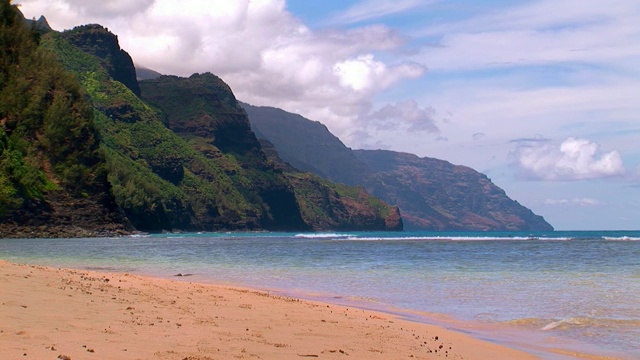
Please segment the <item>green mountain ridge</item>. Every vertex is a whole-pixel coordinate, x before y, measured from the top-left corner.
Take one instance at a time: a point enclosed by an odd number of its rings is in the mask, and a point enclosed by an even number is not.
[[[353,150],[347,147],[322,124],[276,108],[255,106],[243,104],[255,133],[272,143],[284,161],[297,167],[309,170],[319,176],[333,181],[362,186],[372,195],[378,197],[387,203],[399,207],[407,230],[531,231],[554,229],[544,219],[510,198],[486,176],[468,167],[454,165],[445,161],[431,158],[423,158],[410,154],[378,150]]]
[[[33,57],[43,56],[42,67],[53,69],[74,83],[66,86],[76,90],[62,103],[54,102],[63,112],[80,106],[82,113],[76,117],[80,123],[69,130],[58,115],[27,104],[26,108],[50,121],[37,123],[28,131],[13,131],[10,126],[15,122],[21,130],[29,123],[23,112],[9,112],[15,83],[3,82],[0,112],[2,116],[0,186],[0,236],[90,236],[128,232],[134,229],[145,231],[288,230],[295,231],[351,228],[369,230],[401,230],[401,221],[388,228],[384,219],[395,209],[378,200],[371,205],[371,196],[345,196],[352,190],[344,189],[332,192],[334,202],[321,204],[315,209],[324,216],[310,216],[307,207],[311,203],[300,190],[313,188],[316,193],[329,193],[335,186],[331,183],[296,179],[283,173],[266,156],[251,130],[246,114],[224,82],[212,74],[195,74],[189,78],[163,77],[138,83],[132,58],[118,46],[118,38],[100,25],[85,25],[60,33],[51,31],[44,35],[28,30],[21,18],[9,1],[4,1],[2,11],[3,21],[11,22],[11,28],[3,25],[2,38],[17,36],[19,42],[31,41],[25,57],[17,60],[21,65]],[[74,208],[52,202],[57,197],[73,196],[90,199],[93,195],[102,200],[89,213],[114,215],[101,222],[96,218],[92,226],[103,230],[93,231],[77,219],[83,218]],[[66,131],[87,129],[80,138],[68,133],[60,147],[45,147],[42,134],[52,126]],[[32,224],[26,220],[33,212],[32,203],[40,204],[50,216]],[[31,102],[40,103],[48,95],[27,93]],[[27,72],[15,75],[16,81],[31,81]],[[62,160],[57,160],[57,150],[65,150]],[[29,145],[13,150],[27,138]],[[47,233],[48,229],[56,227],[66,230]],[[333,211],[332,206],[340,206],[348,211]],[[42,232],[33,232],[34,225],[41,228]],[[80,147],[80,153],[66,150]],[[83,160],[86,154],[93,154],[90,160]],[[76,181],[62,182],[72,176]]]

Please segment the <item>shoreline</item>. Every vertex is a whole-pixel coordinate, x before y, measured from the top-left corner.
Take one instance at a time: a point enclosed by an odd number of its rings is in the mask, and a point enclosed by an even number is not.
[[[624,360],[629,358],[623,355],[606,354],[595,349],[586,352],[584,348],[592,345],[577,342],[568,338],[552,337],[545,336],[531,329],[515,329],[501,324],[489,324],[462,320],[447,314],[396,307],[374,301],[370,302],[365,299],[314,293],[296,292],[279,289],[269,289],[265,288],[256,290],[260,292],[279,294],[277,296],[291,297],[314,303],[329,304],[344,308],[352,308],[380,314],[401,321],[431,326],[473,338],[474,339],[521,352],[538,359],[561,360],[577,359],[592,360]],[[257,291],[252,288],[239,286],[234,284],[226,285],[213,282],[202,282],[208,284],[236,289],[247,289],[251,291]],[[538,339],[535,341],[530,341],[531,336]],[[529,341],[522,341],[524,337],[528,337]]]
[[[381,359],[398,358],[433,359],[447,358],[458,359],[536,359],[533,355],[438,326],[406,320],[392,314],[272,294],[264,291],[126,274],[14,264],[0,259],[0,283],[2,290],[0,318],[6,319],[0,326],[0,357],[9,359],[66,356],[72,359],[183,359],[198,360],[236,358],[286,359],[318,358],[335,359]]]

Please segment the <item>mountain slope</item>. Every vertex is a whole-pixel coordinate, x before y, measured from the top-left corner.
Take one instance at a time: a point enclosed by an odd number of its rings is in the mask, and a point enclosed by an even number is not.
[[[484,175],[466,167],[456,166],[444,161],[388,151],[351,150],[319,123],[308,120],[300,116],[274,108],[244,105],[257,135],[273,143],[284,161],[309,170],[322,177],[346,183],[362,185],[371,194],[392,205],[399,206],[403,216],[405,229],[450,230],[549,230],[554,229],[543,218],[534,214],[528,209],[511,199]]]
[[[403,221],[398,208],[387,204],[370,194],[361,186],[352,186],[331,182],[309,172],[303,172],[298,170],[282,160],[279,156],[274,145],[262,138],[260,142],[265,153],[272,164],[283,173],[293,188],[300,207],[303,218],[316,230],[365,231],[403,231]]]
[[[40,36],[38,28],[28,29],[23,17],[9,1],[3,0],[0,4],[0,35],[3,43],[0,52],[0,143],[0,236],[8,237],[91,236],[124,233],[131,229],[112,197],[106,175],[104,154],[100,149],[91,104],[85,99],[86,95],[75,77],[65,71],[50,53],[38,47]]]
[[[399,214],[393,223],[392,208],[362,191],[358,196],[349,196],[347,188],[339,188],[324,180],[312,181],[284,173],[268,161],[252,131],[245,112],[238,104],[231,90],[221,79],[211,74],[195,74],[188,78],[164,76],[130,85],[136,75],[132,59],[119,46],[117,37],[99,25],[86,25],[61,33],[52,32],[42,38],[42,47],[56,54],[60,62],[77,76],[91,99],[96,128],[106,162],[105,169],[116,202],[136,229],[148,231],[283,230],[289,231],[343,229],[386,230],[388,221],[390,229],[402,229]],[[314,202],[309,194],[318,194],[336,201]],[[310,216],[310,204],[324,216]]]
[[[309,120],[297,114],[289,113],[279,109],[270,107],[258,107],[243,103],[242,105],[250,119],[252,128],[258,137],[265,138],[274,144],[280,156],[294,167],[304,171],[308,171],[330,180],[351,185],[361,184],[360,175],[367,169],[362,163],[339,139],[329,132],[327,128],[319,122]]]
[[[82,84],[86,88],[95,108],[94,115],[106,157],[108,176],[117,202],[137,229],[148,231],[172,230],[195,231],[270,229],[304,229],[309,228],[301,219],[294,195],[283,181],[274,181],[267,168],[255,168],[262,160],[256,159],[259,149],[244,146],[248,143],[235,144],[224,136],[220,142],[212,143],[200,136],[197,141],[177,134],[166,126],[168,117],[139,98],[133,90],[111,76],[113,70],[121,74],[136,74],[131,60],[119,47],[115,35],[96,25],[78,27],[68,32],[47,34],[43,39],[43,46],[55,52],[66,67],[76,73]],[[196,100],[198,107],[191,109],[217,111],[214,103],[208,104],[206,96]],[[220,129],[232,128],[238,130],[234,124],[235,118],[224,118],[217,124]],[[244,141],[244,135],[251,135],[247,122],[244,134],[240,130],[234,139]],[[234,150],[234,152],[223,152],[216,146]],[[196,81],[208,77],[204,75],[192,78]],[[277,202],[269,197],[279,198],[282,194],[282,201]],[[198,144],[203,145],[207,151],[197,148]],[[220,92],[229,91],[225,84]],[[95,44],[106,44],[105,50]]]
[[[198,151],[207,161],[217,163],[233,183],[234,187],[250,201],[259,206],[260,226],[269,229],[302,229],[304,226],[294,194],[284,177],[268,164],[259,143],[251,131],[247,116],[237,102],[230,88],[218,76],[208,74],[195,74],[188,78],[181,78],[174,76],[165,76],[141,82],[142,97],[162,110],[165,115],[165,123],[168,128],[188,143],[190,147]]]
[[[507,231],[530,230],[553,230],[546,221],[507,196],[504,191],[491,182],[486,176],[468,167],[454,165],[445,161],[431,158],[421,158],[412,154],[378,150],[355,150],[355,154],[371,170],[365,181],[365,186],[374,196],[378,196],[400,207],[409,229],[462,230],[500,230]]]

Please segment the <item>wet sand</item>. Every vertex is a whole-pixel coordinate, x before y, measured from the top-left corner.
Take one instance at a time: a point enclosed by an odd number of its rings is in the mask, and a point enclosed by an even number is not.
[[[402,320],[388,314],[270,294],[262,291],[131,275],[13,264],[0,260],[0,359],[175,359],[184,360],[239,359],[535,359],[532,355],[435,326]]]

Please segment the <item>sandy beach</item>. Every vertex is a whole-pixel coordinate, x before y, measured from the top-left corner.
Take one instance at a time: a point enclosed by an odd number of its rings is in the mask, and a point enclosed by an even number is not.
[[[273,295],[265,292],[116,273],[108,273],[15,264],[0,260],[0,359],[172,359],[206,360],[213,359],[437,359],[534,359],[532,355],[434,326],[402,320],[387,314]]]

